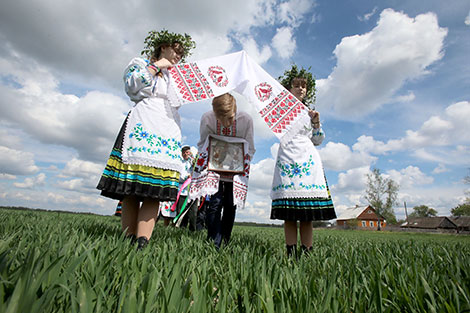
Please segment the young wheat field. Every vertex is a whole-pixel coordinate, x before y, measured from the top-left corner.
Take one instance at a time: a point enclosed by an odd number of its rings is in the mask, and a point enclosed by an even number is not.
[[[217,251],[205,239],[205,232],[192,233],[184,229],[166,228],[158,224],[149,245],[142,251],[138,251],[125,239],[120,229],[120,221],[117,217],[24,210],[0,209],[0,312],[232,312],[470,312],[470,236],[331,230],[314,231],[313,254],[290,260],[285,255],[283,228],[235,226],[230,245]]]

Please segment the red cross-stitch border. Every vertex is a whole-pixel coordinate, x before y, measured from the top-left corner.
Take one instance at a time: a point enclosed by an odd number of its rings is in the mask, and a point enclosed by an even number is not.
[[[296,118],[302,111],[304,109],[304,105],[299,101],[291,94],[284,89],[280,94],[275,97],[265,108],[259,112],[266,123],[271,130],[276,133],[281,133],[285,131],[289,126]]]
[[[200,70],[196,63],[188,63],[186,64],[182,64],[176,65],[169,69],[169,73],[175,82],[178,91],[182,96],[183,99],[189,102],[193,102],[201,100],[208,99],[214,97],[213,91],[212,91],[207,80]]]

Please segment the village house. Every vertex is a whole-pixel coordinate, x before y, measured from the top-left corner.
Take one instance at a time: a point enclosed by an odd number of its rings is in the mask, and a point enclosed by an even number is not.
[[[402,224],[401,227],[410,229],[426,231],[441,232],[457,232],[457,224],[447,217],[442,216],[440,217],[427,217],[409,218],[408,221]]]
[[[451,220],[457,225],[457,229],[459,233],[470,233],[470,216],[461,216],[457,217],[451,217]]]
[[[369,205],[365,207],[356,205],[355,207],[349,208],[342,212],[342,214],[337,218],[336,222],[338,227],[345,227],[343,228],[351,227],[355,227],[359,229],[376,230],[378,227],[378,222],[380,219],[380,227],[383,229],[386,225],[385,219],[377,214],[373,207]]]

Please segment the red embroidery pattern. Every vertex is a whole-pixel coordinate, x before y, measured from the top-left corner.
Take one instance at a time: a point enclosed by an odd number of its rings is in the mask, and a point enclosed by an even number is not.
[[[247,200],[246,199],[247,191],[248,188],[247,185],[237,181],[234,181],[233,184],[233,193],[235,198],[240,199],[243,201]]]
[[[210,87],[208,82],[204,75],[201,72],[196,63],[189,63],[187,64],[176,65],[169,69],[169,73],[175,82],[177,89],[182,96],[183,99],[189,102],[193,102],[214,97],[213,91]]]
[[[264,109],[259,112],[264,120],[273,132],[277,133],[281,133],[285,131],[289,126],[305,108],[303,104],[299,101],[292,95],[285,90],[284,90],[269,103]]]
[[[232,125],[230,126],[232,127],[224,127],[217,119],[216,133],[217,135],[221,135],[231,137],[235,137],[236,135],[236,120],[234,120]]]
[[[210,66],[208,70],[208,75],[212,80],[218,87],[225,87],[228,83],[228,79],[226,75],[225,70],[220,66]]]
[[[206,167],[207,169],[208,153],[206,152],[202,152],[200,153],[199,153],[197,161],[195,166],[194,171],[199,173],[203,171]]]
[[[217,189],[218,187],[218,178],[215,174],[215,173],[210,171],[206,174],[192,179],[190,190],[190,194],[195,194],[199,193],[202,189],[207,190],[208,188]]]
[[[243,176],[247,176],[248,178],[250,171],[250,158],[248,154],[247,153],[244,157],[244,172]]]
[[[265,82],[256,85],[255,88],[255,93],[258,98],[261,102],[263,102],[267,100],[271,97],[272,91],[272,86]]]

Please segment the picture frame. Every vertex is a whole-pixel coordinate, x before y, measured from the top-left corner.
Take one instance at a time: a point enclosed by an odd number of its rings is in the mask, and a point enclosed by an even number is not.
[[[221,139],[210,136],[209,139],[208,164],[208,170],[223,173],[240,174],[244,173],[244,142],[231,142],[225,141]]]

